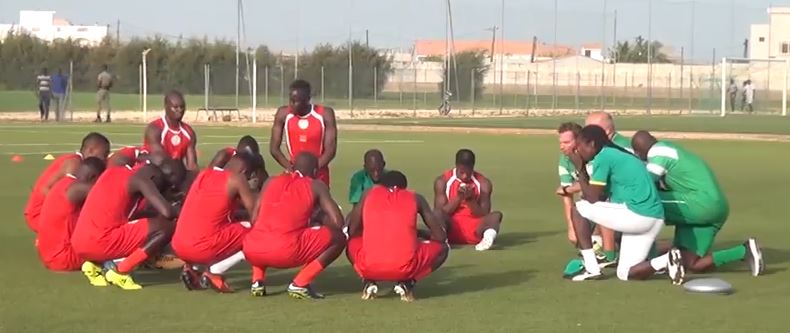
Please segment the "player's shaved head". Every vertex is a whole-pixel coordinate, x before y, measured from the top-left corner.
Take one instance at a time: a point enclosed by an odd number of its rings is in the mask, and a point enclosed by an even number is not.
[[[186,106],[184,96],[180,91],[176,90],[171,90],[165,94],[164,100],[165,110],[165,114],[168,120],[180,122],[184,115],[185,110]]]
[[[364,155],[364,163],[382,162],[385,160],[381,151],[377,149],[371,149],[367,151],[366,151]]]
[[[80,150],[81,154],[85,157],[96,157],[102,160],[106,160],[110,150],[110,142],[107,137],[97,132],[91,132],[85,136],[82,141]]]
[[[585,121],[585,125],[596,125],[602,128],[610,139],[615,133],[615,125],[612,116],[608,113],[600,111],[596,111],[598,112],[593,112],[588,115]]]
[[[300,79],[292,82],[289,86],[289,103],[292,109],[294,109],[297,113],[301,115],[307,115],[310,111],[311,89],[309,82]]]
[[[165,158],[158,167],[161,171],[163,175],[165,180],[169,186],[174,187],[180,186],[184,180],[186,175],[186,170],[184,165],[181,161],[177,161],[169,158]]]
[[[89,157],[82,160],[79,167],[76,172],[75,176],[78,180],[86,182],[94,182],[104,171],[106,167],[106,163],[102,160],[96,157]]]
[[[257,141],[253,137],[249,135],[244,135],[239,141],[237,145],[237,151],[247,151],[248,153],[259,154],[260,152],[259,145]]]
[[[263,167],[263,159],[261,155],[248,152],[244,151],[237,154],[230,159],[224,168],[227,170],[242,172],[247,179],[248,179],[258,170]]]
[[[396,170],[392,170],[382,174],[380,184],[386,187],[395,187],[403,189],[407,188],[408,182],[406,176],[401,172]]]
[[[315,178],[318,170],[318,158],[313,154],[309,152],[303,151],[296,155],[293,168],[304,176]]]
[[[374,183],[378,183],[380,181],[385,165],[384,157],[381,151],[377,149],[372,149],[367,151],[364,155],[363,167],[368,176],[372,179]]]
[[[647,155],[650,149],[658,140],[647,131],[640,130],[633,135],[631,143],[634,150],[635,154],[643,160],[647,160]]]
[[[476,161],[475,154],[471,150],[467,149],[461,149],[456,152],[455,158],[455,162],[456,166],[462,166],[473,169],[475,165]]]

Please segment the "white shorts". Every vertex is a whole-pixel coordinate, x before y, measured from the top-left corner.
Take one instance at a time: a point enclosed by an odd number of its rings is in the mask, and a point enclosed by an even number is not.
[[[594,203],[582,200],[576,203],[577,210],[582,217],[605,227],[622,233],[617,271],[617,276],[622,280],[627,280],[630,268],[646,260],[651,247],[654,242],[664,223],[663,219],[643,216],[633,212],[624,204],[620,204],[601,201]]]

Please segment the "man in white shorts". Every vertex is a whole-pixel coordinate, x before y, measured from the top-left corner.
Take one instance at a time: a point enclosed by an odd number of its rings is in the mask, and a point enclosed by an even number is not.
[[[617,274],[620,280],[637,280],[649,278],[658,270],[667,269],[673,281],[681,281],[683,272],[679,252],[676,248],[671,250],[676,255],[666,258],[647,261],[648,253],[663,225],[664,213],[661,201],[652,179],[639,159],[611,142],[603,129],[598,126],[590,125],[583,128],[577,139],[576,152],[569,154],[578,174],[578,182],[582,191],[582,199],[576,203],[573,218],[574,227],[586,270],[572,277],[573,282],[602,278],[601,271],[592,248],[591,232],[588,220],[618,232],[622,233]],[[593,174],[589,175],[585,167],[588,162],[594,165]],[[608,196],[608,202],[603,199]]]

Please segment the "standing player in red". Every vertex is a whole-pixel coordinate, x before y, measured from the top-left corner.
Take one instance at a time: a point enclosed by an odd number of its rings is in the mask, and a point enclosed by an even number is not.
[[[185,172],[182,163],[166,158],[159,167],[153,164],[134,168],[127,166],[109,168],[99,178],[87,197],[72,236],[72,244],[75,251],[86,261],[82,268],[84,274],[92,281],[101,277],[101,268],[94,263],[124,258],[116,267],[108,269],[104,276],[108,282],[126,290],[134,290],[143,288],[134,282],[130,274],[135,267],[145,261],[148,257],[157,255],[170,240],[175,226],[172,220],[178,215],[178,208],[165,200],[160,192],[182,182]],[[161,214],[156,217],[129,221],[129,217],[137,201],[143,198]]]
[[[318,157],[318,165],[319,169],[317,178],[329,186],[330,180],[329,164],[335,157],[337,145],[337,130],[335,113],[332,108],[311,103],[311,85],[305,80],[296,80],[289,86],[289,105],[280,107],[276,112],[271,133],[270,148],[270,153],[277,162],[286,170],[292,170],[295,157],[302,152],[308,152]],[[280,147],[284,140],[288,151],[287,157]]]
[[[79,152],[61,155],[48,166],[35,182],[24,211],[25,220],[32,231],[38,232],[38,220],[46,195],[56,182],[68,174],[72,174],[76,173],[82,159],[90,157],[96,157],[103,161],[106,159],[110,149],[110,143],[108,139],[101,134],[95,132],[91,132],[83,138],[81,147]]]
[[[244,239],[243,250],[246,259],[254,267],[251,291],[254,296],[262,296],[266,294],[265,285],[265,269],[269,267],[280,268],[290,268],[304,266],[295,277],[288,287],[288,295],[298,299],[319,299],[325,297],[312,289],[311,281],[341,254],[345,245],[345,237],[342,232],[343,217],[336,202],[332,198],[328,188],[323,182],[313,179],[318,171],[318,159],[309,152],[301,152],[295,158],[292,172],[273,177],[264,184],[259,201],[254,226]],[[325,212],[324,225],[310,227],[310,219],[317,205]]]
[[[183,161],[187,170],[192,171],[198,170],[196,149],[197,139],[195,132],[190,126],[182,121],[186,108],[185,101],[183,95],[178,91],[173,90],[165,95],[164,103],[165,111],[162,117],[149,123],[145,130],[144,141],[144,149],[152,154],[162,152],[171,158],[178,161]]]
[[[484,176],[474,170],[475,156],[471,150],[461,149],[456,153],[455,168],[447,171],[436,179],[434,186],[434,207],[442,213],[446,219],[448,228],[448,239],[451,244],[476,244],[475,249],[479,251],[488,250],[493,244],[499,229],[503,216],[501,212],[491,210],[492,183]]]
[[[239,221],[233,219],[234,208],[240,203],[249,212],[254,211],[255,197],[250,188],[248,182],[259,168],[260,161],[259,156],[244,151],[230,158],[224,169],[217,167],[208,168],[200,172],[192,184],[185,200],[172,240],[171,245],[176,255],[187,263],[180,277],[188,290],[202,289],[201,284],[223,293],[233,292],[222,275],[226,271],[243,260],[242,242],[249,229]],[[208,270],[200,275],[191,265],[209,265]]]
[[[374,299],[378,290],[377,281],[396,281],[395,292],[399,294],[402,300],[409,302],[414,300],[414,284],[440,267],[446,259],[449,252],[449,247],[446,242],[446,235],[442,223],[434,214],[424,197],[407,189],[407,178],[399,171],[389,171],[382,176],[380,184],[376,185],[367,192],[359,204],[354,207],[349,218],[349,236],[347,255],[354,268],[364,281],[362,299]],[[420,241],[417,236],[416,220],[418,213],[430,230],[431,240]]]
[[[38,242],[37,247],[40,259],[46,268],[56,271],[72,271],[80,268],[83,261],[75,252],[71,245],[71,237],[84,200],[96,180],[105,169],[105,163],[97,157],[90,157],[82,160],[75,174],[68,174],[56,182],[45,199],[39,221],[40,228],[37,237]],[[106,285],[106,281],[102,282]]]

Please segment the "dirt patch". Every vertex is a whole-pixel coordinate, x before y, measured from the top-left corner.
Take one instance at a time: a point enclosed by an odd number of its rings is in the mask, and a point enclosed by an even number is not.
[[[476,133],[498,135],[554,135],[556,131],[548,129],[490,128],[427,126],[357,124],[339,124],[343,130],[374,131],[442,132],[463,133]],[[252,111],[248,109],[230,114],[230,121],[221,121],[224,114],[190,111],[184,119],[191,124],[206,126],[256,127],[270,127],[274,116],[274,110],[257,111],[255,124],[252,123]],[[730,140],[780,142],[790,142],[790,135],[768,134],[681,132],[680,132],[652,132],[657,136],[669,139]],[[338,110],[337,115],[339,120],[350,119],[394,119],[410,117],[429,118],[436,116],[436,110],[356,110],[352,117],[349,111]],[[478,110],[473,114],[468,110],[455,115],[455,117],[484,118],[530,116],[551,116],[585,114],[583,110],[558,110],[551,112],[547,110],[505,110],[501,113],[497,110]],[[139,123],[150,121],[160,116],[161,111],[149,111],[145,120],[141,111],[117,111],[112,114],[113,122],[128,123]],[[36,122],[39,116],[37,112],[0,112],[0,122]],[[72,122],[89,122],[94,120],[95,112],[74,112]],[[616,115],[644,115],[644,111],[634,110],[612,113]],[[681,114],[668,111],[663,113],[652,112],[654,114]],[[633,131],[624,131],[623,135],[632,135]]]

